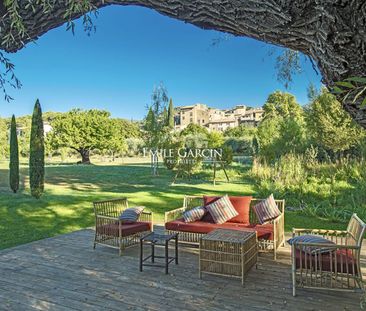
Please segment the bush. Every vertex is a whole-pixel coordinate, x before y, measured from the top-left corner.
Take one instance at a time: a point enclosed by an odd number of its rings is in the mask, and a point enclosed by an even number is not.
[[[242,138],[230,137],[225,141],[224,146],[231,148],[232,152],[236,155],[248,156],[252,156],[254,153],[253,145],[252,143],[252,139],[248,138]]]
[[[226,146],[223,146],[222,151],[222,159],[220,160],[224,161],[225,164],[230,165],[233,161],[233,151],[230,147]]]
[[[273,164],[269,165],[265,160],[257,158],[253,161],[252,175],[258,182],[260,195],[264,196],[273,193],[278,197],[282,197],[286,199],[286,205],[299,210],[303,213],[313,216],[323,217],[335,221],[347,221],[352,213],[356,213],[362,218],[366,219],[366,161],[362,159],[341,158],[340,160],[333,162],[317,162],[314,151],[308,150],[304,156],[290,154],[283,156]]]
[[[132,157],[138,155],[142,150],[144,145],[144,141],[142,139],[138,138],[128,138],[126,139],[127,149],[127,155]]]

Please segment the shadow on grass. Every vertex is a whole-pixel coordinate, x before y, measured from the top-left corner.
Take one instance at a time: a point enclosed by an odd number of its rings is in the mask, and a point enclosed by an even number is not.
[[[271,189],[261,188],[247,173],[249,167],[238,167],[242,179],[238,182],[218,182],[216,186],[202,177],[208,175],[202,174],[196,180],[180,179],[176,184],[172,185],[174,173],[162,168],[158,177],[152,177],[149,164],[139,164],[79,166],[81,165],[46,166],[46,178],[45,193],[39,201],[29,196],[28,185],[28,168],[21,168],[21,191],[17,194],[12,194],[7,185],[8,170],[0,169],[0,248],[4,248],[88,227],[94,225],[94,219],[92,201],[121,197],[127,197],[131,205],[143,205],[153,212],[155,220],[162,221],[164,212],[182,206],[184,195],[222,195],[226,194],[237,195],[252,195],[258,197],[264,197],[271,193]],[[287,230],[294,226],[301,226],[301,222],[306,226],[335,228],[334,223],[296,213],[290,212],[286,218]],[[276,198],[285,198],[288,206],[297,200],[306,198],[299,188],[291,192],[275,192]],[[313,201],[320,201],[326,199],[323,193],[314,193],[309,195]],[[346,191],[341,191],[336,194],[340,200]]]

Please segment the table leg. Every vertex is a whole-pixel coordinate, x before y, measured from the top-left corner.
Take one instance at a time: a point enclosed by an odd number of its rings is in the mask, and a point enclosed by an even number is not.
[[[168,274],[168,267],[169,263],[168,262],[169,260],[168,255],[169,257],[168,248],[168,241],[166,241],[165,244],[165,273]]]
[[[154,263],[155,259],[155,245],[152,241],[151,246],[151,262]]]
[[[246,259],[245,256],[244,250],[241,250],[242,254],[241,253],[242,267],[242,281],[241,279],[242,286],[244,286],[245,270],[246,269],[245,260]]]
[[[178,263],[178,234],[175,239],[175,262],[177,266]]]
[[[140,240],[140,272],[144,271],[143,270],[143,242],[144,241]]]

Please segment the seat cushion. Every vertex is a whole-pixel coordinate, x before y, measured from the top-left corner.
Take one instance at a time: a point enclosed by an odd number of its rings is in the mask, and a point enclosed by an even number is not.
[[[212,223],[204,221],[197,221],[189,223],[186,223],[183,218],[179,218],[179,219],[165,223],[165,228],[168,230],[185,232],[200,233],[206,234],[219,227],[214,223]]]
[[[314,272],[316,266],[318,271],[321,263],[321,271],[329,271],[334,272],[337,266],[337,273],[341,272],[353,274],[353,272],[356,274],[358,270],[357,261],[352,253],[352,250],[338,249],[337,251],[333,252],[315,256],[316,255],[310,255],[304,252],[305,251],[296,250],[296,268],[299,269],[301,263],[303,270],[305,267],[310,270],[310,264]]]
[[[234,207],[238,214],[238,215],[228,221],[236,223],[250,224],[250,219],[249,215],[250,209],[250,205],[252,198],[252,196],[229,196],[230,201]],[[205,206],[221,198],[220,196],[204,196],[203,198],[204,204]],[[213,222],[213,220],[211,216],[208,212],[202,219],[203,221],[212,222]]]
[[[273,240],[273,224],[257,225],[250,225],[228,222],[221,224],[217,224],[211,223],[204,221],[197,221],[190,223],[186,223],[183,218],[181,218],[176,220],[168,222],[164,225],[167,230],[178,231],[196,233],[206,234],[214,230],[219,228],[224,229],[228,229],[246,231],[256,231],[258,239]]]
[[[122,224],[122,236],[129,236],[139,232],[150,231],[151,231],[151,223],[149,222],[134,222],[136,223]],[[100,226],[99,225],[96,229],[98,234],[104,234],[110,236],[118,237],[119,235],[119,227],[118,223],[114,223],[112,224],[108,224]]]
[[[216,224],[222,224],[237,216],[238,214],[228,197],[227,194],[219,199],[205,206],[205,210],[206,209],[208,213],[210,213],[213,219]]]
[[[328,253],[335,248],[310,246],[302,245],[301,246],[296,244],[297,242],[306,243],[328,244],[336,245],[335,244],[335,243],[319,235],[311,235],[306,234],[302,235],[296,236],[288,240],[288,244],[292,245],[295,244],[297,249],[301,249],[311,255],[311,254],[320,253],[325,254],[323,253]]]

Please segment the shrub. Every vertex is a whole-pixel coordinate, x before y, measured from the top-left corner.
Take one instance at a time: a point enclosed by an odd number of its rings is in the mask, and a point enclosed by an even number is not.
[[[366,219],[366,161],[363,159],[341,158],[340,160],[332,162],[318,162],[315,158],[316,154],[314,150],[308,150],[304,156],[290,154],[283,156],[273,164],[269,165],[265,160],[258,158],[254,159],[251,174],[258,181],[259,187],[259,195],[264,196],[272,192],[277,196],[282,197],[286,199],[286,205],[298,209],[303,213],[313,216],[323,217],[333,221],[347,221],[352,213],[356,213],[362,218]]]
[[[230,147],[234,154],[238,155],[247,156],[252,156],[254,153],[254,151],[252,143],[252,139],[248,138],[242,138],[230,137],[225,141],[224,146]]]

